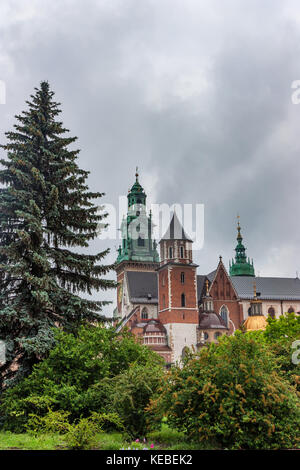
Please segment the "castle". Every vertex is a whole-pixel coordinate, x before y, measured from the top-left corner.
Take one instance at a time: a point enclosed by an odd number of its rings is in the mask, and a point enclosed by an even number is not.
[[[216,270],[207,274],[197,274],[197,266],[193,261],[192,241],[185,232],[176,214],[173,214],[168,230],[159,242],[160,257],[157,250],[158,246],[152,237],[153,225],[151,211],[148,216],[146,209],[146,194],[139,182],[138,173],[136,173],[136,180],[128,194],[128,211],[121,224],[122,244],[119,248],[116,262],[117,284],[117,307],[114,314],[118,332],[126,326],[146,345],[162,356],[168,365],[181,361],[188,348],[198,349],[208,342],[217,342],[220,335],[232,333],[243,326],[247,329],[259,329],[265,327],[267,316],[277,317],[286,312],[300,312],[300,278],[256,277],[253,261],[246,257],[246,249],[243,244],[240,222],[237,226],[237,240],[235,259],[230,262],[228,273],[220,255]]]

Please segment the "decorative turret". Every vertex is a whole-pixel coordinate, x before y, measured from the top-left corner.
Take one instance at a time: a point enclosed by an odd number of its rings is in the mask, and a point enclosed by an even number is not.
[[[267,325],[267,321],[262,312],[262,301],[258,298],[256,290],[256,283],[255,280],[253,284],[254,290],[254,294],[253,298],[250,303],[250,311],[249,316],[244,323],[244,327],[246,331],[250,331],[263,330],[265,329]]]
[[[174,212],[167,231],[160,241],[160,247],[161,265],[171,262],[171,263],[192,264],[192,241],[186,234],[182,225],[177,216],[175,210]]]
[[[241,229],[239,220],[239,216],[237,216],[238,220],[237,229],[238,233],[237,238],[237,245],[235,249],[236,253],[235,257],[235,261],[233,260],[229,264],[229,270],[230,276],[255,276],[255,273],[253,263],[253,259],[250,263],[250,259],[246,257],[246,249],[242,242],[243,239],[241,233]]]
[[[146,210],[146,194],[139,182],[138,168],[136,168],[136,180],[132,187],[128,193],[128,208],[127,217],[123,217],[121,226],[122,238],[122,246],[119,246],[118,251],[117,263],[121,263],[123,261],[132,261],[153,262],[157,263],[159,260],[156,241],[152,240],[152,234],[153,224],[151,210],[148,218]]]

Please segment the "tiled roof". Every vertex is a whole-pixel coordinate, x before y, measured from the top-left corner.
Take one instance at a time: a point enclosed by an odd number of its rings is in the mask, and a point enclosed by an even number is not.
[[[206,275],[206,276],[210,282],[212,282],[215,276],[217,270],[215,270],[213,271]]]
[[[300,300],[300,279],[298,278],[261,277],[241,276],[231,276],[230,278],[240,299],[249,299],[253,298],[253,284],[255,279],[257,293],[260,293],[260,298],[268,300]]]
[[[174,213],[167,231],[164,236],[161,240],[183,240],[192,241],[186,234],[182,225],[178,218],[176,213],[174,211]]]
[[[146,272],[128,271],[127,276],[129,289],[129,293],[131,302],[136,303],[145,303],[154,304],[158,303],[158,297],[157,272]]]
[[[207,276],[205,275],[197,275],[197,293],[198,301],[200,301],[202,297],[204,287]]]

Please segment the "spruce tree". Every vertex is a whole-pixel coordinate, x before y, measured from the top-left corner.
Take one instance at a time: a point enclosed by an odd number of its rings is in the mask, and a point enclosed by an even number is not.
[[[42,82],[27,103],[28,109],[17,116],[14,131],[6,133],[7,143],[1,146],[7,153],[7,158],[0,160],[4,168],[0,172],[0,266],[0,338],[6,342],[6,363],[1,367],[2,377],[7,384],[29,373],[33,364],[44,357],[53,346],[53,326],[69,330],[74,329],[83,321],[93,322],[104,318],[100,312],[106,301],[95,301],[86,298],[94,291],[105,290],[115,286],[114,281],[103,278],[113,267],[101,264],[109,249],[93,255],[85,253],[90,241],[96,238],[99,232],[99,224],[105,225],[104,220],[107,215],[95,205],[94,200],[102,197],[103,193],[90,192],[86,182],[89,172],[80,169],[77,163],[79,150],[71,148],[77,138],[68,136],[68,131],[58,119],[60,104],[54,101],[54,93],[50,90],[48,82]]]

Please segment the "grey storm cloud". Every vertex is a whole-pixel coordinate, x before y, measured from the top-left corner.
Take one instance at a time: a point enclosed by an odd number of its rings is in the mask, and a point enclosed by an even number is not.
[[[24,109],[26,100],[41,80],[47,79],[63,109],[62,119],[72,135],[77,135],[81,167],[90,170],[89,182],[91,189],[106,192],[104,203],[117,205],[119,195],[125,195],[133,182],[136,164],[140,169],[140,180],[148,195],[148,203],[205,203],[205,242],[203,248],[195,253],[195,261],[200,265],[199,272],[206,273],[215,269],[220,254],[227,265],[234,253],[236,214],[240,213],[245,245],[259,275],[293,276],[299,268],[300,224],[298,214],[300,191],[299,183],[300,157],[299,131],[300,125],[300,107],[291,103],[292,82],[300,78],[300,5],[298,1],[256,0],[78,0],[29,0],[25,2],[14,0],[2,0],[0,6],[0,79],[5,81],[7,90],[7,105],[0,105],[1,141],[14,122],[14,115]],[[96,240],[89,249],[99,251],[109,245],[112,252],[107,262],[113,262],[118,240]],[[99,295],[114,300],[115,293]]]

